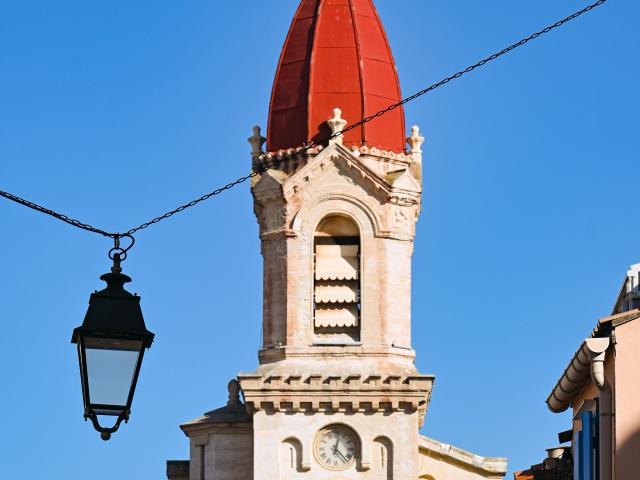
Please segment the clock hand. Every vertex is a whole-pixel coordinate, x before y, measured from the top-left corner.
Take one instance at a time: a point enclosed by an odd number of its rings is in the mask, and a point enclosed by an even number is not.
[[[345,456],[340,450],[339,448],[340,444],[340,440],[338,436],[334,448],[334,455],[337,455],[341,457],[343,461],[347,462],[348,460]]]
[[[341,457],[343,461],[347,462],[348,460],[342,453],[337,447],[335,453]]]

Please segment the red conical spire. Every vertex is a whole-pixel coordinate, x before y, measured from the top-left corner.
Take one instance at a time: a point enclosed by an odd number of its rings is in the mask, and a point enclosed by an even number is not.
[[[371,0],[302,0],[296,12],[283,47],[273,86],[267,134],[267,149],[271,151],[300,146],[309,141],[321,139],[331,133],[326,123],[335,107],[342,109],[342,117],[351,124],[400,100],[401,94],[395,63],[379,17]],[[404,109],[400,107],[346,134],[343,144],[360,146],[364,144],[398,152],[405,150]]]

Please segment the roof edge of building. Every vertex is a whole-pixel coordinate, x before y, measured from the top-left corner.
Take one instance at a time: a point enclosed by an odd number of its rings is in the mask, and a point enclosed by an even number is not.
[[[423,449],[437,454],[456,463],[461,464],[470,469],[483,472],[484,474],[504,476],[508,470],[508,463],[507,458],[501,457],[483,457],[472,453],[449,444],[441,442],[423,435],[419,435],[418,445],[419,449]]]
[[[590,336],[582,342],[553,388],[546,401],[549,410],[555,413],[563,412],[569,407],[590,379],[592,358],[597,355],[603,353],[610,346],[609,339],[612,330],[623,324],[640,318],[640,309],[632,310],[601,318],[597,322]],[[602,339],[608,341],[594,341]]]

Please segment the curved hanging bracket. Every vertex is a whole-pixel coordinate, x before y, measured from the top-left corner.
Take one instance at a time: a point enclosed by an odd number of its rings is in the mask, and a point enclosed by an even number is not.
[[[85,420],[90,419],[96,431],[100,432],[102,440],[107,441],[111,438],[111,434],[117,431],[123,419],[127,424],[129,416],[130,411],[123,411],[117,418],[115,424],[111,427],[102,427],[99,422],[96,413],[92,410],[85,414]]]

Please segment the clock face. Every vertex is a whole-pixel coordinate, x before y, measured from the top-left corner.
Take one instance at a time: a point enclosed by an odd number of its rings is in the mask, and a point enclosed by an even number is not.
[[[333,470],[339,470],[346,469],[354,463],[358,453],[358,441],[354,432],[346,426],[340,425],[331,425],[324,428],[317,434],[314,445],[314,453],[317,460],[323,467]]]

